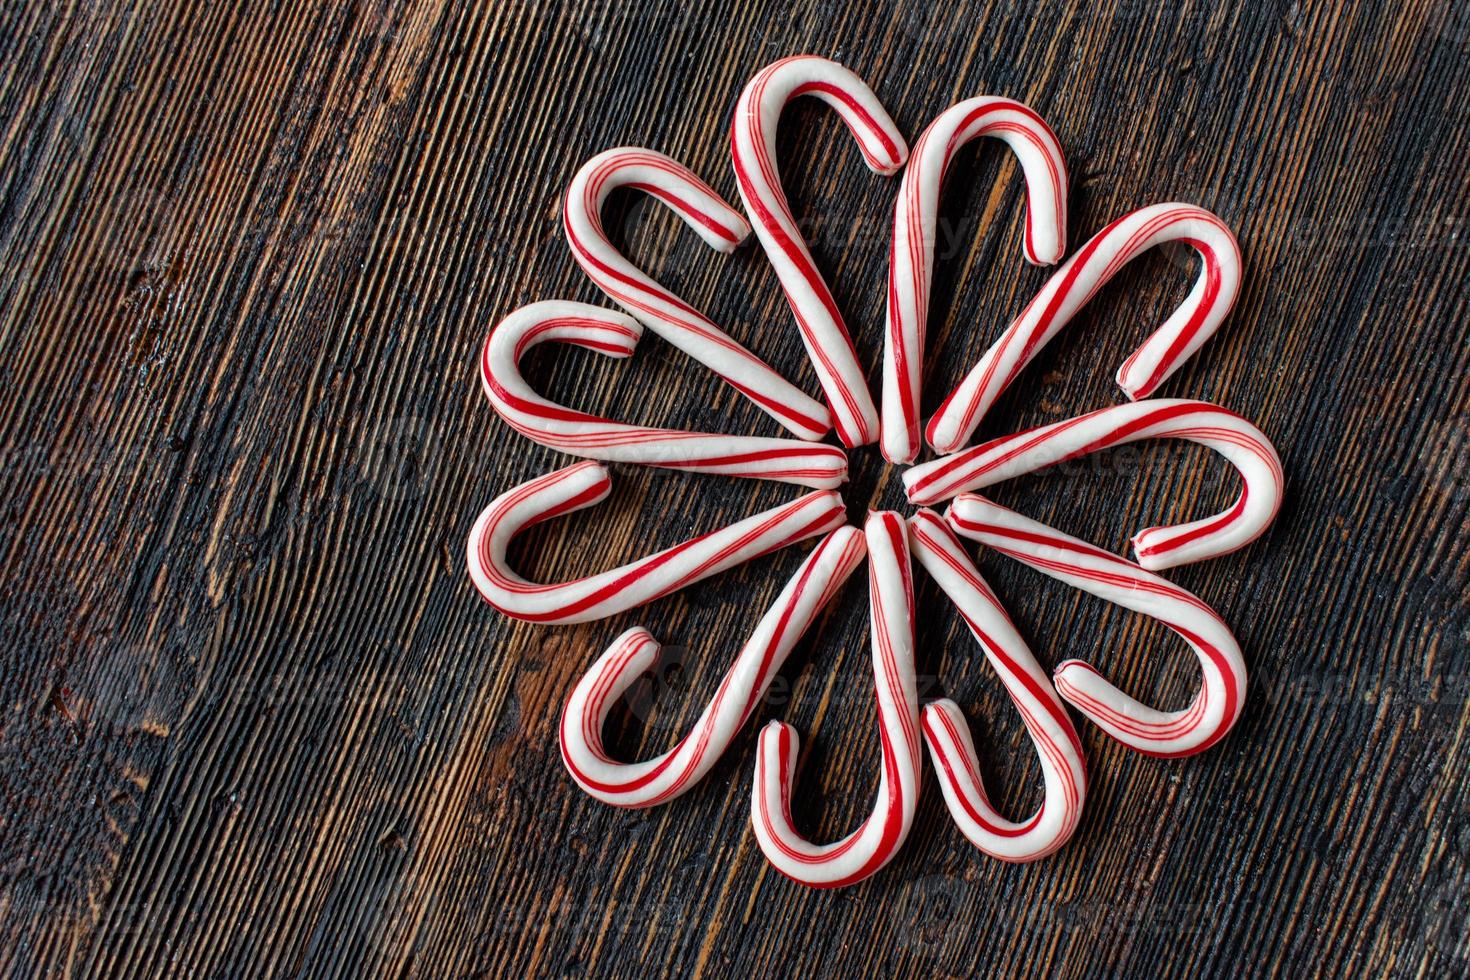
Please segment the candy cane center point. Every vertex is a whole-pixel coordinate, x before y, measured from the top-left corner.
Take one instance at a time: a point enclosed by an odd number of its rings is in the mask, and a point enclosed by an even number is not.
[[[876,444],[846,449],[848,461],[848,482],[840,490],[848,506],[849,522],[861,527],[869,511],[889,510],[907,514],[914,509],[907,499],[901,475],[911,464],[899,464],[887,462]]]

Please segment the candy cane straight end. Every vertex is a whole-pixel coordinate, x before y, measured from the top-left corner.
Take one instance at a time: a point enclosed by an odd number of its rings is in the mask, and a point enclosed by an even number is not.
[[[909,465],[917,458],[919,451],[918,440],[911,437],[909,438],[889,437],[889,428],[880,426],[881,434],[880,452],[884,460],[891,465]]]
[[[864,880],[885,866],[898,851],[912,826],[919,789],[920,738],[916,686],[914,675],[912,581],[905,525],[900,515],[890,511],[871,514],[864,530],[869,557],[869,595],[872,656],[879,731],[883,750],[877,797],[873,809],[861,826],[839,842],[821,845],[811,843],[796,830],[789,809],[800,741],[793,727],[777,721],[766,726],[760,737],[751,801],[753,831],[765,856],[783,875],[813,887],[841,887]]]
[[[931,448],[941,455],[948,455],[958,452],[964,448],[972,432],[962,432],[956,420],[950,417],[941,405],[940,411],[930,418],[924,429],[925,437]]]
[[[1146,385],[1141,388],[1131,387],[1131,380],[1121,365],[1115,374],[1114,380],[1115,384],[1130,402],[1136,402],[1147,398],[1157,389],[1158,384]]]
[[[1247,688],[1246,668],[1237,640],[1216,612],[1196,596],[1136,564],[972,494],[963,494],[955,501],[949,518],[956,531],[1051,577],[1117,605],[1161,621],[1187,643],[1196,656],[1202,676],[1200,688],[1189,708],[1167,712],[1145,705],[1111,684],[1093,667],[1076,659],[1063,662],[1054,675],[1057,693],[1115,739],[1144,754],[1169,758],[1195,755],[1222,740],[1240,717]]]

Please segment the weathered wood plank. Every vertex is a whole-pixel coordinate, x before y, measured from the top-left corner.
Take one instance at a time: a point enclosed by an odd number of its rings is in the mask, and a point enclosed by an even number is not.
[[[1470,20],[1451,2],[1059,5],[1012,1],[975,8],[816,0],[803,4],[388,3],[215,5],[58,0],[0,7],[0,675],[6,694],[0,726],[0,973],[109,976],[910,973],[1439,975],[1466,970],[1470,799],[1463,748],[1470,688],[1470,386],[1467,382]],[[743,82],[767,61],[801,50],[836,56],[870,81],[910,136],[955,99],[987,92],[1027,99],[1053,123],[1069,156],[1073,245],[1128,208],[1172,198],[1212,207],[1236,228],[1249,263],[1246,293],[1222,332],[1164,392],[1216,401],[1256,419],[1283,451],[1291,496],[1275,528],[1247,552],[1170,574],[1215,605],[1240,635],[1254,674],[1248,713],[1226,744],[1189,762],[1144,761],[1083,729],[1093,781],[1082,831],[1051,861],[1013,868],[978,855],[953,828],[930,779],[911,841],[890,869],[855,890],[814,894],[769,872],[746,826],[753,731],[687,797],[648,813],[613,811],[579,794],[556,757],[555,719],[573,681],[608,640],[636,621],[689,652],[644,719],[623,718],[610,740],[619,755],[651,753],[693,718],[751,620],[801,558],[779,554],[603,624],[563,628],[517,626],[482,605],[462,572],[462,542],[476,512],[499,490],[566,461],[509,433],[479,394],[474,363],[487,327],[523,301],[599,298],[570,261],[558,224],[559,195],[582,159],[623,142],[671,152],[732,198],[728,116]],[[760,718],[785,717],[805,735],[797,819],[818,836],[841,834],[867,806],[875,779],[864,595],[853,587],[792,657]],[[1046,278],[1020,261],[1021,191],[1014,163],[985,145],[961,156],[943,200],[945,247],[935,284],[931,404]],[[892,183],[869,175],[829,112],[801,104],[786,113],[779,142],[789,190],[876,380]],[[1113,548],[1144,524],[1207,512],[1233,492],[1222,466],[1198,452],[1160,446],[996,489],[997,500]],[[528,572],[587,572],[790,497],[783,489],[616,468],[614,497],[594,513],[537,529],[516,552]],[[1001,401],[985,429],[997,434],[1113,401],[1112,368],[1186,289],[1189,262],[1161,253],[1126,269]],[[608,226],[650,270],[811,391],[817,390],[774,277],[756,249],[715,257],[655,206],[617,200]],[[987,554],[980,563],[1045,663],[1089,654],[1131,690],[1181,704],[1194,674],[1164,631]],[[651,336],[627,365],[568,350],[532,356],[529,375],[581,405],[642,421],[775,434],[772,422]],[[924,694],[955,696],[972,716],[1001,807],[1018,813],[1039,798],[1025,732],[955,615],[923,584],[919,666]],[[902,505],[897,476],[870,450],[852,454],[851,511]]]

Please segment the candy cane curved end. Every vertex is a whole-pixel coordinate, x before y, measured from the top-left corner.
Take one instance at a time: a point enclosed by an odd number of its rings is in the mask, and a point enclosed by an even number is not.
[[[1135,564],[974,495],[966,493],[955,501],[946,517],[958,533],[1090,594],[1160,621],[1185,640],[1197,657],[1202,675],[1202,686],[1189,707],[1176,711],[1162,711],[1143,704],[1108,682],[1095,668],[1077,659],[1059,664],[1054,677],[1058,694],[1118,741],[1146,754],[1162,757],[1188,756],[1204,751],[1224,737],[1240,716],[1247,690],[1247,671],[1236,639],[1214,610],[1193,594]]]
[[[789,382],[693,307],[636,267],[614,247],[603,230],[601,210],[610,192],[621,186],[646,192],[671,209],[717,251],[730,252],[749,236],[749,224],[707,185],[683,165],[661,153],[638,147],[618,147],[594,156],[575,175],[566,194],[562,220],[574,259],[599,289],[652,330],[726,381],[787,429],[803,439],[818,439],[832,427],[828,409]]]
[[[1196,206],[1177,202],[1147,206],[1116,219],[1075,252],[1057,271],[942,404],[926,426],[926,439],[940,453],[952,453],[964,446],[995,401],[1023,369],[1122,267],[1152,247],[1173,241],[1188,244],[1200,254],[1202,267],[1189,295],[1119,368],[1116,381],[1130,399],[1147,398],[1214,334],[1234,304],[1241,286],[1242,260],[1239,245],[1231,231],[1216,215]]]
[[[902,476],[910,502],[922,505],[932,504],[1104,449],[1147,439],[1182,439],[1203,445],[1222,455],[1242,477],[1242,493],[1231,506],[1217,515],[1183,524],[1145,529],[1134,536],[1133,545],[1140,564],[1146,569],[1159,570],[1212,558],[1239,549],[1259,537],[1278,514],[1284,490],[1284,471],[1272,442],[1255,426],[1235,413],[1204,402],[1180,399],[1155,399],[1113,406],[1067,420],[990,441],[982,445],[908,469]]]
[[[694,787],[711,769],[752,714],[793,647],[864,558],[865,545],[862,533],[854,527],[841,527],[820,541],[755,628],[698,721],[674,748],[650,760],[625,765],[610,759],[603,746],[601,733],[612,706],[641,675],[656,663],[661,647],[641,626],[628,630],[614,642],[576,685],[563,714],[560,731],[562,759],[573,779],[589,794],[613,806],[646,807],[669,801]]]
[[[907,160],[908,148],[896,126],[870,88],[853,72],[834,62],[814,56],[797,56],[773,63],[756,74],[739,97],[732,124],[732,156],[738,189],[761,246],[773,265],[799,327],[802,339],[831,411],[840,440],[849,447],[870,443],[879,437],[878,414],[843,318],[792,214],[776,162],[776,134],[781,111],[791,99],[807,94],[818,98],[834,109],[855,137],[869,168],[883,175],[894,174]]]
[[[1035,748],[1043,775],[1044,797],[1040,808],[1028,819],[1018,822],[1007,820],[991,804],[980,776],[979,761],[965,716],[954,702],[943,698],[926,706],[922,716],[923,732],[948,809],[964,835],[981,851],[1008,862],[1029,862],[1045,857],[1064,845],[1078,826],[1086,795],[1086,771],[1080,740],[1063,704],[1001,604],[966,553],[951,527],[935,512],[921,509],[909,522],[911,548],[917,560],[958,609],[1020,713]]]
[[[769,861],[783,874],[806,885],[823,888],[850,885],[871,876],[891,860],[905,840],[912,825],[919,789],[920,738],[913,653],[914,637],[912,583],[906,531],[902,516],[889,511],[870,514],[864,529],[868,552],[872,658],[883,761],[874,809],[861,826],[839,842],[822,845],[810,843],[795,828],[789,807],[800,741],[793,727],[780,722],[769,723],[760,735],[752,794],[752,823],[757,841]]]
[[[633,608],[763,554],[833,531],[844,523],[845,509],[841,496],[832,491],[818,491],[617,568],[582,579],[554,584],[536,584],[522,577],[509,566],[506,553],[513,536],[533,524],[595,505],[608,497],[612,483],[604,467],[589,460],[521,484],[498,497],[478,516],[467,543],[467,569],[477,589],[490,605],[513,618],[547,624],[590,622]]]
[[[982,96],[957,103],[934,120],[917,141],[894,208],[885,338],[882,413],[882,452],[890,462],[907,463],[917,457],[920,446],[920,389],[941,186],[955,154],[968,142],[987,136],[1000,138],[1020,161],[1026,185],[1025,259],[1035,265],[1049,265],[1061,260],[1065,252],[1068,176],[1060,144],[1047,123],[1029,107],[1010,99]]]
[[[643,331],[637,321],[621,313],[579,303],[547,300],[522,307],[501,321],[487,339],[481,362],[482,383],[493,408],[511,427],[539,444],[588,458],[783,482],[823,489],[836,488],[846,481],[847,459],[837,447],[787,439],[735,436],[629,425],[564,407],[539,395],[524,381],[518,363],[526,351],[540,343],[559,342],[580,346],[617,359],[631,355]]]

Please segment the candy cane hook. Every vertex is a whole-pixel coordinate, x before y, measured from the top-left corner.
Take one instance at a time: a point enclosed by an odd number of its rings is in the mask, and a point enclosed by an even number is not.
[[[1135,564],[974,495],[966,493],[955,501],[947,517],[958,533],[1102,599],[1159,620],[1186,641],[1198,658],[1203,678],[1201,689],[1188,709],[1168,712],[1150,708],[1118,689],[1087,663],[1072,659],[1059,665],[1054,675],[1058,694],[1117,740],[1145,754],[1163,757],[1189,756],[1205,750],[1225,736],[1240,715],[1246,693],[1246,669],[1237,641],[1215,611],[1196,596]]]
[[[1063,704],[1004,609],[943,519],[931,510],[921,510],[909,520],[911,546],[918,561],[956,606],[1021,714],[1036,751],[1043,775],[1044,800],[1033,816],[1021,822],[1008,821],[990,803],[979,772],[979,761],[966,719],[956,703],[945,698],[926,705],[922,717],[923,731],[950,814],[966,837],[979,849],[999,859],[1015,862],[1031,862],[1055,852],[1066,843],[1078,825],[1086,794],[1086,771],[1080,740]]]
[[[508,424],[537,443],[584,457],[707,473],[772,480],[823,489],[837,488],[846,480],[847,460],[840,448],[788,439],[736,436],[629,425],[561,406],[537,394],[520,375],[519,362],[525,352],[537,344],[554,341],[576,345],[619,359],[631,355],[643,332],[639,322],[621,313],[579,303],[548,301],[522,307],[505,318],[489,335],[482,355],[482,383],[493,408]]]
[[[548,624],[590,622],[633,608],[763,554],[834,530],[844,524],[845,508],[841,497],[833,491],[818,491],[620,567],[579,580],[545,585],[530,582],[510,568],[506,556],[511,539],[527,526],[597,504],[608,496],[612,483],[604,467],[591,461],[573,465],[513,488],[493,501],[478,517],[467,542],[467,566],[473,582],[490,605],[515,619]]]
[[[1088,414],[991,441],[980,446],[908,469],[902,476],[910,502],[927,506],[969,490],[985,487],[1097,451],[1145,439],[1177,438],[1205,445],[1226,458],[1242,476],[1242,491],[1233,505],[1218,515],[1182,524],[1144,529],[1131,539],[1141,566],[1155,571],[1212,558],[1241,548],[1263,533],[1279,510],[1285,483],[1282,466],[1274,446],[1258,428],[1236,414],[1204,402],[1178,399],[1158,399],[1112,406]]]
[[[913,650],[914,638],[912,583],[905,525],[898,513],[871,513],[865,527],[868,554],[872,655],[883,763],[874,810],[861,826],[838,843],[812,845],[795,830],[789,806],[800,740],[792,726],[773,720],[761,733],[752,795],[752,823],[759,846],[774,866],[789,878],[814,887],[841,887],[870,877],[890,861],[904,841],[912,825],[919,788],[920,740]]]
[[[882,453],[892,463],[911,463],[920,449],[920,390],[941,185],[958,149],[978,138],[990,136],[1003,140],[1020,161],[1026,185],[1025,258],[1034,265],[1051,265],[1061,260],[1065,250],[1068,176],[1060,144],[1045,120],[1027,106],[1010,99],[986,96],[969,99],[952,106],[933,121],[916,142],[895,203],[889,275],[882,408]]]
[[[1067,260],[943,403],[925,429],[929,443],[941,453],[953,453],[964,446],[994,402],[1023,368],[1123,266],[1150,248],[1168,242],[1184,242],[1198,251],[1202,260],[1201,271],[1188,297],[1170,316],[1118,369],[1116,381],[1130,399],[1147,398],[1212,336],[1233,305],[1240,289],[1242,262],[1239,247],[1228,227],[1212,213],[1191,205],[1174,203],[1145,207],[1113,221]]]
[[[791,213],[776,162],[776,135],[780,114],[789,100],[804,95],[816,96],[835,110],[854,135],[870,170],[891,176],[906,162],[908,150],[903,138],[871,89],[855,74],[835,62],[813,56],[786,58],[764,68],[749,82],[739,98],[732,125],[732,154],[739,192],[759,240],[779,278],[831,411],[839,438],[849,447],[870,443],[878,437],[878,415],[844,320]]]
[[[614,642],[577,684],[563,714],[560,732],[562,760],[575,781],[589,794],[609,804],[625,807],[646,807],[666,802],[688,791],[707,774],[754,711],[793,647],[863,559],[865,548],[863,535],[857,528],[843,526],[819,542],[756,627],[698,721],[673,749],[649,760],[631,764],[618,763],[605,753],[601,733],[613,703],[658,659],[659,643],[642,627],[631,628]]]
[[[609,241],[602,226],[601,210],[610,192],[621,186],[646,192],[667,206],[712,247],[723,253],[731,252],[750,235],[749,225],[705,183],[679,162],[652,150],[621,146],[596,155],[578,171],[567,191],[563,213],[565,230],[576,262],[605,294],[648,327],[725,380],[791,432],[805,439],[818,439],[832,426],[827,408],[798,389],[698,311],[629,262]]]

